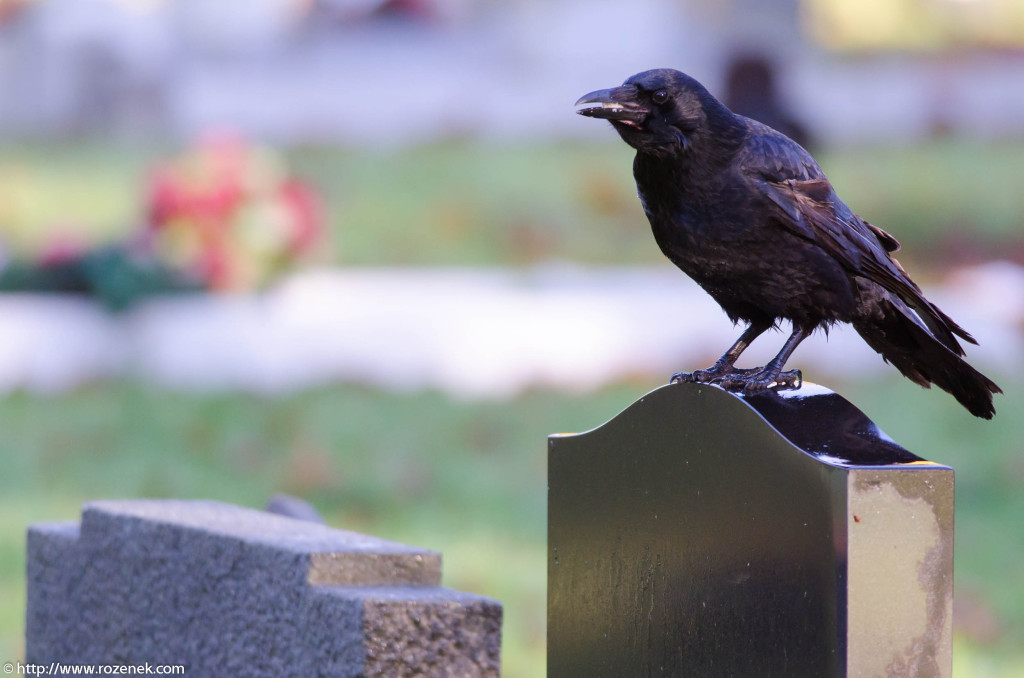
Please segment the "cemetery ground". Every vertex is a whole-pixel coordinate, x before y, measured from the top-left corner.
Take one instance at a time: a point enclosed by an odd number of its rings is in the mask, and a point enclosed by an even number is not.
[[[77,519],[81,503],[92,499],[146,497],[211,498],[259,508],[276,491],[310,499],[332,525],[444,552],[445,586],[498,598],[505,604],[503,674],[511,678],[544,675],[546,435],[590,429],[662,382],[645,376],[583,394],[533,390],[505,400],[464,400],[433,391],[393,393],[367,385],[340,384],[273,398],[238,394],[172,392],[130,381],[101,382],[50,397],[18,392],[0,397],[0,657],[14,660],[22,655],[25,526],[33,522]],[[561,258],[587,263],[664,265],[634,196],[628,151],[609,133],[608,143],[476,144],[458,140],[411,149],[386,151],[295,149],[286,154],[295,169],[319,187],[328,202],[332,237],[319,262],[342,266],[519,265]],[[945,393],[923,390],[893,373],[882,380],[827,381],[911,452],[954,467],[957,473],[955,675],[968,678],[1024,676],[1024,587],[1018,575],[1024,554],[1024,418],[1024,375],[991,373],[1007,394],[997,397],[994,422],[973,420]],[[1024,262],[1024,194],[1017,185],[1024,172],[1024,142],[986,143],[946,139],[906,148],[867,148],[816,153],[843,197],[871,222],[893,232],[906,246],[900,259],[925,285],[950,265],[1004,257]],[[0,147],[0,214],[10,255],[45,247],[38,224],[58,222],[89,243],[127,236],[138,226],[147,167],[169,149],[73,145]]]

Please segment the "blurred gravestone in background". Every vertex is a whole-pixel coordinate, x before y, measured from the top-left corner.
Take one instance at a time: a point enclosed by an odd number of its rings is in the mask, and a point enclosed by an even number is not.
[[[779,91],[775,74],[776,68],[768,56],[761,54],[738,54],[730,60],[727,71],[723,103],[735,113],[754,119],[781,132],[805,148],[813,150],[810,135],[803,123],[797,118],[783,101]]]
[[[548,674],[559,678],[599,676],[905,676],[909,678],[949,678],[952,665],[953,469],[919,459],[893,442],[852,405],[827,389],[808,384],[799,390],[742,397],[708,385],[677,384],[651,392],[605,425],[584,434],[551,436],[549,450]]]
[[[36,524],[29,529],[26,661],[36,664],[137,665],[184,665],[188,675],[231,676],[499,676],[502,608],[498,601],[441,587],[441,554],[298,520],[215,502],[139,500],[86,503],[80,523]]]

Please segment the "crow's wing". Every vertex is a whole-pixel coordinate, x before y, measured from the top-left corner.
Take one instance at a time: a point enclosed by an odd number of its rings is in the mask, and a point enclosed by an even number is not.
[[[920,289],[889,254],[899,249],[899,242],[889,234],[860,218],[840,199],[819,166],[803,148],[783,135],[759,123],[751,123],[751,134],[740,150],[737,160],[747,179],[766,199],[766,204],[782,227],[822,248],[837,260],[851,273],[871,280],[897,296],[914,309],[936,338],[960,356],[963,351],[953,334],[977,344],[973,337],[924,297]]]

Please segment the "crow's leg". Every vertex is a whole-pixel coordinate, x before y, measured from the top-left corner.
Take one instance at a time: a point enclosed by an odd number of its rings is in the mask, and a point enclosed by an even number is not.
[[[764,368],[753,374],[738,374],[727,377],[722,381],[722,386],[728,389],[741,389],[747,394],[766,390],[772,387],[799,388],[802,383],[802,375],[799,369],[782,372],[782,368],[798,345],[811,333],[803,328],[794,326],[794,330],[777,356],[770,361]]]
[[[758,322],[754,321],[748,326],[737,341],[731,346],[727,352],[718,359],[714,365],[708,368],[688,373],[682,372],[672,375],[670,383],[686,382],[713,383],[733,375],[752,375],[760,372],[762,368],[746,369],[738,369],[733,366],[735,362],[751,342],[772,326],[770,322]]]

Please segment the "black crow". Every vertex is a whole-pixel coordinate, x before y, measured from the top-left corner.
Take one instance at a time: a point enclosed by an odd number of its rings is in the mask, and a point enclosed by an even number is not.
[[[892,255],[900,245],[891,235],[861,219],[839,198],[820,167],[803,147],[770,127],[731,112],[694,79],[673,69],[656,69],[633,75],[621,86],[589,93],[576,102],[578,114],[609,120],[624,141],[637,151],[633,166],[640,201],[662,252],[710,294],[733,322],[744,321],[748,328],[711,368],[673,375],[673,380],[713,383],[751,393],[777,386],[799,386],[800,371],[781,371],[797,345],[818,327],[826,330],[836,322],[850,322],[870,347],[915,383],[928,388],[933,383],[950,393],[974,415],[988,419],[994,415],[993,396],[1001,388],[965,362],[957,337],[976,344],[972,336],[928,300]],[[762,368],[738,369],[733,364],[754,339],[783,320],[791,321],[793,331],[778,355]]]

